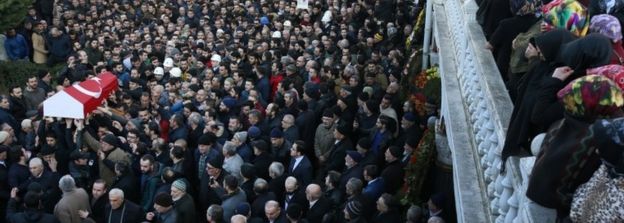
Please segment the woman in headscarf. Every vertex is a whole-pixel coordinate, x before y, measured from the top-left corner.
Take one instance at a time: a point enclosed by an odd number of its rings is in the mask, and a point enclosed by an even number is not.
[[[621,116],[624,99],[621,89],[611,80],[601,75],[589,75],[574,80],[556,94],[566,110],[563,119],[557,122],[550,128],[545,137],[530,177],[526,196],[543,207],[557,209],[558,221],[565,219],[568,215],[572,198],[572,194],[578,186],[586,182],[600,165],[600,161],[595,151],[596,147],[591,145],[592,136],[588,128],[598,118],[612,118]]]
[[[610,64],[624,64],[624,49],[622,46],[622,31],[621,25],[617,18],[613,16],[605,14],[601,14],[592,17],[590,23],[590,31],[594,33],[599,33],[605,36],[611,40],[613,51]]]
[[[530,69],[521,79],[517,91],[518,97],[514,106],[508,129],[505,143],[503,148],[502,155],[503,160],[506,160],[509,156],[526,155],[530,154],[530,144],[533,137],[538,134],[545,131],[547,127],[531,122],[531,117],[532,111],[536,102],[536,94],[541,84],[545,79],[550,77],[555,68],[561,64],[557,58],[560,54],[561,46],[575,39],[574,35],[569,31],[561,29],[556,29],[540,35],[530,40],[525,54],[529,59],[536,58],[537,64]]]
[[[600,34],[590,34],[585,37],[571,42],[564,45],[558,58],[560,58],[564,67],[559,67],[552,73],[552,77],[547,77],[541,82],[541,86],[539,90],[536,94],[536,101],[531,116],[531,122],[549,129],[551,124],[562,118],[564,110],[562,104],[557,101],[556,93],[573,80],[577,78],[585,75],[586,69],[598,67],[608,64],[611,56],[612,49],[609,39]]]
[[[597,155],[601,160],[601,164],[588,182],[578,187],[574,194],[571,208],[570,217],[573,222],[624,222],[624,209],[621,202],[624,201],[624,130],[624,117],[611,120],[599,120],[590,127],[597,150]]]

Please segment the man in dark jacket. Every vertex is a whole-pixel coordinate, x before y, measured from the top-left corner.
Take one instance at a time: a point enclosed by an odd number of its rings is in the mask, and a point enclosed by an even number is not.
[[[310,207],[307,211],[306,215],[306,219],[310,222],[322,222],[323,218],[332,208],[331,202],[328,198],[324,197],[321,188],[318,184],[309,184],[306,189],[306,197],[310,205]]]
[[[312,164],[308,157],[304,155],[304,141],[300,140],[295,141],[295,142],[290,150],[291,159],[288,171],[289,176],[295,177],[302,185],[306,185],[312,181],[314,169],[313,170]]]
[[[349,150],[344,158],[345,162],[346,169],[344,171],[341,175],[339,186],[340,189],[344,191],[347,181],[352,178],[356,178],[362,180],[363,178],[363,168],[360,164],[362,158],[361,154],[354,150]]]
[[[382,171],[381,176],[384,180],[386,184],[386,192],[391,194],[395,194],[403,185],[403,179],[405,175],[405,171],[401,165],[400,158],[403,152],[403,148],[395,146],[391,146],[386,150],[385,155],[385,160],[387,164],[386,168]]]
[[[256,176],[265,179],[269,179],[269,167],[273,161],[273,159],[269,153],[268,152],[268,147],[267,143],[262,140],[257,140],[252,143],[254,154],[256,157],[253,161],[254,166],[256,169]]]
[[[52,27],[50,30],[50,36],[47,42],[48,44],[48,48],[50,53],[48,59],[48,67],[59,63],[65,62],[71,51],[72,47],[69,37],[56,27]]]
[[[104,214],[105,214],[105,222],[113,223],[132,222],[141,222],[145,215],[142,210],[140,206],[128,200],[124,200],[124,193],[121,189],[113,188],[109,193],[109,204],[106,206]]]
[[[184,179],[179,179],[174,181],[171,187],[171,195],[174,202],[174,208],[177,214],[178,222],[181,223],[195,223],[197,220],[193,199],[187,192],[187,184]]]
[[[10,223],[27,223],[31,222],[46,223],[59,223],[58,219],[54,216],[50,214],[46,213],[40,210],[41,204],[41,199],[39,194],[32,192],[28,192],[24,197],[24,204],[25,210],[22,212],[17,212],[17,203],[18,205],[17,197],[18,189],[14,188],[11,192],[11,198],[9,201],[7,211],[7,216],[6,220]]]
[[[347,137],[350,133],[350,128],[345,124],[339,124],[334,131],[334,137],[336,140],[330,151],[325,165],[322,172],[321,171],[321,176],[324,176],[328,171],[332,170],[342,172],[344,168],[345,164],[344,159],[346,155],[346,150],[353,150],[353,146],[351,141]]]

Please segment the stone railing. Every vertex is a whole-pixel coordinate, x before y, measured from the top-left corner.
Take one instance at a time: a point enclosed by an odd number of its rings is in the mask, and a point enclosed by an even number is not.
[[[445,125],[448,144],[452,152],[455,199],[458,222],[494,222],[498,223],[551,222],[555,220],[552,212],[536,205],[525,197],[528,180],[534,161],[534,157],[520,159],[515,157],[509,158],[506,164],[505,172],[501,174],[501,152],[513,106],[491,53],[484,48],[486,40],[475,18],[476,4],[470,0],[431,0],[433,12],[427,16],[432,16],[433,40],[438,49],[438,54],[433,62],[438,64],[442,82],[442,96],[441,115]]]

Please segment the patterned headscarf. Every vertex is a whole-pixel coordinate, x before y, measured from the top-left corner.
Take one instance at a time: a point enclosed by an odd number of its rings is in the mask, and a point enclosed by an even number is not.
[[[617,41],[622,40],[621,24],[617,18],[611,15],[606,14],[597,15],[592,17],[590,23],[590,32],[600,33],[612,40]]]
[[[589,14],[587,8],[575,0],[553,0],[553,1],[542,7],[543,21],[549,26],[548,30],[555,28],[562,28],[568,30],[579,37],[585,36],[587,34],[589,27]]]
[[[541,5],[541,1],[539,0],[511,0],[510,3],[512,13],[516,15],[521,16],[532,14],[535,14],[539,10]]]
[[[604,76],[608,78],[617,84],[624,93],[624,66],[615,64],[610,64],[612,65],[607,65],[595,68],[589,69],[585,72],[589,75],[600,75]]]
[[[558,98],[562,103],[567,114],[578,118],[591,119],[609,116],[614,114],[620,110],[622,105],[624,105],[624,98],[620,89],[614,82],[604,76],[596,75],[588,75],[574,80],[558,92]]]

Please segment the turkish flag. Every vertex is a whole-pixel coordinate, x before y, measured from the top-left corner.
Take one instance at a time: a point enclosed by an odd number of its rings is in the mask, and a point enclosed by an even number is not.
[[[104,100],[115,90],[118,88],[118,82],[116,76],[109,72],[104,72],[95,77],[89,79],[80,83],[71,86],[66,88],[45,100],[43,106],[44,116],[83,119],[91,112],[101,105]]]

